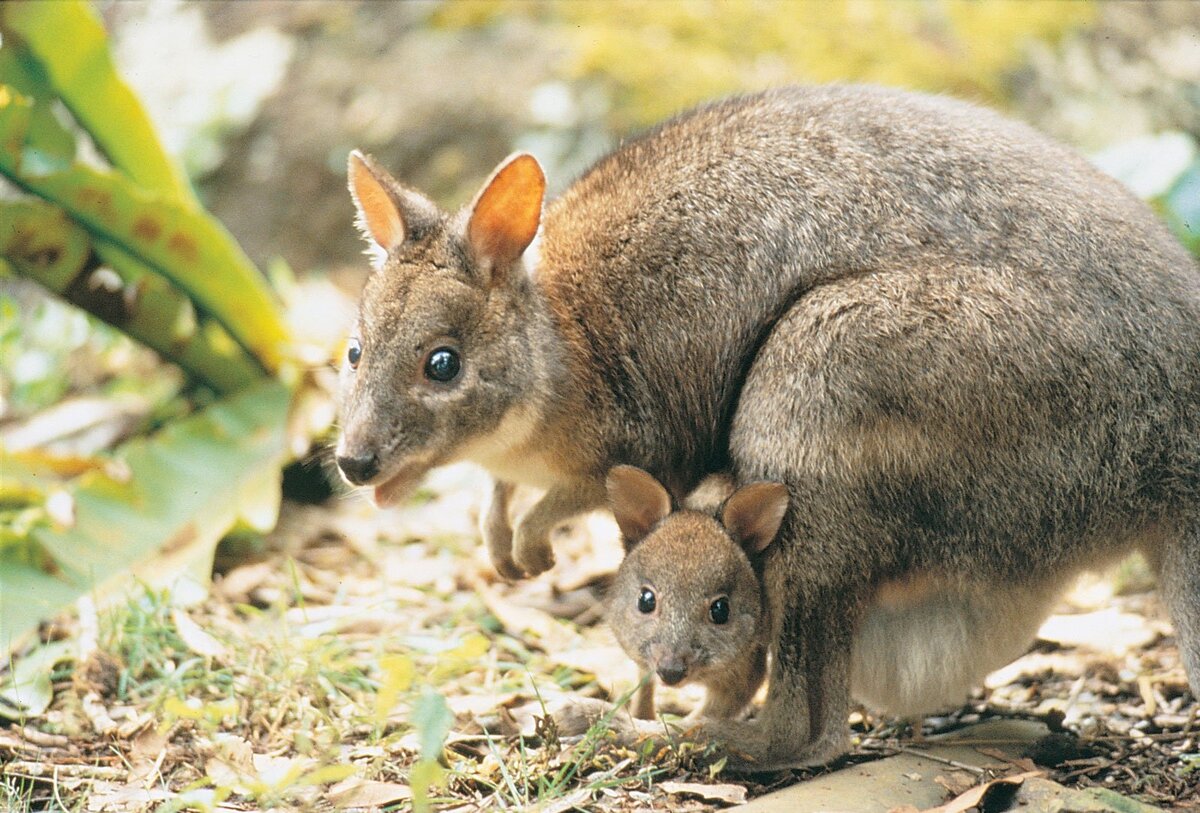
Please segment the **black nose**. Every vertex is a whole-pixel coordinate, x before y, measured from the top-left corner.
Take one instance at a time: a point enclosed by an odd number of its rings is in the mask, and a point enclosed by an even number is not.
[[[339,468],[348,481],[356,485],[360,485],[368,481],[380,472],[378,456],[373,452],[363,456],[348,456],[338,455],[336,461]]]
[[[686,674],[687,670],[682,664],[675,662],[660,664],[657,670],[657,674],[664,684],[671,686],[675,685],[682,681]]]

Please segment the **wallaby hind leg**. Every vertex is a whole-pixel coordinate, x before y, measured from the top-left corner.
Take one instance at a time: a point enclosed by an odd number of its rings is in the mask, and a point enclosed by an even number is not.
[[[1168,609],[1175,629],[1180,656],[1188,677],[1193,696],[1200,700],[1200,518],[1196,518],[1179,536],[1163,541],[1157,548],[1148,552],[1158,566],[1159,591]]]

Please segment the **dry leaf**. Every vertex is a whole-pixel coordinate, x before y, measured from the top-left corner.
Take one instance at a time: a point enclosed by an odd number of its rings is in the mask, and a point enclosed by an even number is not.
[[[581,643],[581,638],[566,625],[544,612],[533,608],[516,605],[479,579],[473,579],[472,587],[480,596],[489,610],[503,626],[507,633],[547,652],[558,652],[576,647]]]
[[[987,795],[996,792],[992,789],[1010,785],[1014,791],[1023,783],[1026,778],[1042,775],[1043,771],[1032,771],[1008,777],[999,778],[978,786],[969,790],[943,805],[925,810],[921,813],[963,813],[971,808],[978,807]]]
[[[215,586],[216,591],[231,601],[245,603],[249,602],[251,593],[275,577],[279,570],[277,563],[268,561],[235,568],[224,575]]]
[[[505,693],[460,695],[450,696],[446,698],[448,704],[455,715],[466,715],[479,716],[510,705],[521,695],[515,692],[507,692]]]
[[[934,776],[933,781],[945,789],[950,797],[955,797],[973,788],[977,781],[977,776],[962,771],[958,771],[943,775]]]
[[[1150,676],[1142,674],[1138,676],[1137,681],[1138,690],[1145,706],[1144,713],[1146,717],[1153,717],[1157,711],[1157,702]]]
[[[397,783],[366,780],[356,777],[352,777],[329,787],[328,801],[339,809],[358,807],[380,807],[412,798],[412,789],[407,785]]]
[[[589,788],[582,788],[557,799],[529,809],[537,813],[563,813],[576,809],[588,809],[593,797],[593,791]]]
[[[667,781],[659,784],[660,789],[669,794],[691,794],[709,801],[719,801],[728,804],[740,804],[746,801],[747,792],[745,786],[734,784],[709,784]]]
[[[148,789],[133,785],[128,785],[97,793],[95,785],[87,800],[87,810],[108,813],[136,813],[150,808],[154,803],[166,801],[174,796],[173,792],[160,788]]]
[[[210,658],[228,658],[229,654],[227,647],[205,631],[182,610],[176,608],[171,610],[171,617],[177,632],[187,647],[196,654]]]

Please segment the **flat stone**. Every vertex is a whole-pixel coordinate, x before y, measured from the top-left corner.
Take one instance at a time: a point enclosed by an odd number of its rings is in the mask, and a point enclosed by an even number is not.
[[[927,739],[924,743],[907,744],[905,752],[873,762],[853,766],[791,786],[761,797],[739,808],[739,813],[804,813],[808,811],[870,813],[886,813],[894,808],[909,805],[921,811],[945,803],[949,794],[946,786],[937,782],[936,778],[953,779],[955,786],[969,778],[979,785],[984,779],[970,770],[957,769],[945,761],[978,768],[1002,769],[1006,764],[994,754],[1002,754],[1015,760],[1026,747],[1049,732],[1043,724],[1030,721],[1002,720],[983,723],[940,737]],[[992,753],[981,753],[981,748]]]

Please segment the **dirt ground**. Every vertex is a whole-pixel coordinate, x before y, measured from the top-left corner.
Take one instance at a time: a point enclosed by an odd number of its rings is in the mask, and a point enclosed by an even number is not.
[[[629,752],[607,741],[599,730],[580,742],[563,741],[545,721],[544,709],[570,696],[620,697],[635,687],[636,671],[603,624],[600,596],[621,554],[612,520],[595,514],[559,531],[556,568],[539,579],[508,585],[495,577],[474,531],[478,504],[485,482],[479,471],[463,466],[437,472],[411,506],[380,512],[358,496],[338,497],[323,505],[285,504],[281,525],[270,538],[220,556],[214,590],[203,602],[182,610],[152,592],[110,608],[88,609],[45,630],[43,637],[70,641],[74,655],[55,675],[53,705],[39,718],[0,727],[0,777],[11,809],[108,811],[401,809],[700,810],[734,805],[806,779],[923,748],[909,724],[857,711],[851,721],[856,747],[842,761],[823,769],[734,778],[707,768],[701,752],[681,746],[657,752]],[[924,738],[996,718],[1040,719],[1054,732],[1000,769],[943,782],[948,800],[997,775],[1035,772],[1072,788],[1103,787],[1167,809],[1200,809],[1200,725],[1165,617],[1136,564],[1085,582],[1072,592],[1026,656],[995,674],[963,708],[922,721]],[[697,691],[685,689],[659,695],[666,712],[685,713],[700,699]]]

